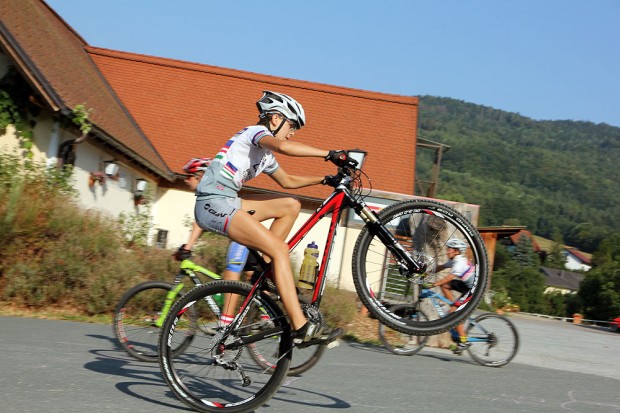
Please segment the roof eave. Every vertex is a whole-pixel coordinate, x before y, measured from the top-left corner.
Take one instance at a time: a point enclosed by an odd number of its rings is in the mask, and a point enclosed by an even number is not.
[[[3,23],[0,20],[0,42],[4,49],[13,60],[17,63],[17,67],[26,79],[29,84],[42,96],[52,111],[57,112],[63,108],[64,104],[61,98],[47,81],[34,62],[28,56]]]
[[[176,177],[173,172],[164,170],[156,166],[151,162],[112,137],[103,130],[95,125],[94,124],[91,133],[93,134],[104,142],[135,161],[141,166],[150,170],[155,174],[160,176],[170,182],[175,181]]]

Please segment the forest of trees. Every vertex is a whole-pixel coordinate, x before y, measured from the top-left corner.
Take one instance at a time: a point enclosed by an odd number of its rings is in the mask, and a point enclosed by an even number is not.
[[[512,251],[500,246],[496,252],[493,285],[496,303],[504,301],[518,304],[522,310],[564,316],[581,311],[589,319],[607,320],[620,315],[620,177],[615,168],[620,160],[620,128],[604,124],[570,121],[538,121],[513,113],[448,98],[421,96],[418,136],[450,147],[443,157],[436,198],[481,205],[479,226],[524,225],[533,233],[553,240],[559,245],[567,244],[593,254],[593,269],[586,273],[578,294],[565,296],[558,293],[545,294],[544,278],[539,269],[541,264],[527,239],[521,240]],[[418,180],[430,180],[434,154],[430,151],[417,149],[416,176]],[[562,269],[562,259],[551,255],[545,262],[545,266]]]
[[[481,206],[479,226],[503,225],[524,225],[533,233],[552,240],[558,231],[565,243],[587,252],[594,252],[601,240],[620,231],[620,175],[617,168],[620,157],[620,128],[604,124],[570,121],[536,121],[521,115],[448,98],[422,96],[420,100],[418,137],[451,146],[443,157],[436,198],[467,202]],[[419,149],[416,164],[416,176],[420,179],[429,179],[432,167],[433,153]]]

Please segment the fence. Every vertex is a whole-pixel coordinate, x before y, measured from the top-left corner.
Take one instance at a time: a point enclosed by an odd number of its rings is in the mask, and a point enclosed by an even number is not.
[[[574,317],[560,317],[536,313],[518,312],[521,314],[543,318],[549,319],[553,319],[558,320],[564,322],[571,322],[575,324],[584,324],[596,326],[605,326],[609,327],[611,321],[596,320],[586,319],[583,318],[579,315],[575,314]]]

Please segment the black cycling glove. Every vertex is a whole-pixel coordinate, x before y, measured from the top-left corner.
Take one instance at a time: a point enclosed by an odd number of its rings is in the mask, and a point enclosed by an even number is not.
[[[185,244],[184,244],[179,247],[179,248],[172,256],[175,260],[180,261],[184,261],[182,260],[189,259],[192,255],[192,251],[190,250],[185,249]]]
[[[356,160],[348,156],[348,152],[344,150],[330,150],[328,154],[324,159],[326,161],[330,161],[339,167],[343,167],[347,166],[352,167],[356,167],[358,163]]]
[[[339,182],[339,180],[337,176],[335,175],[327,175],[329,176],[325,176],[321,183],[324,185],[327,185],[335,188],[336,187],[338,186]]]
[[[324,159],[326,160],[324,161],[330,161],[337,165],[338,166],[342,166],[341,163],[342,163],[347,159],[347,155],[346,151],[342,150],[330,150],[328,154]]]

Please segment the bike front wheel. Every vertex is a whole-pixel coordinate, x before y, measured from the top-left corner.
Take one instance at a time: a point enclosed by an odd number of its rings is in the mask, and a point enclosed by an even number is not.
[[[509,363],[515,356],[519,348],[519,336],[515,325],[507,318],[498,314],[486,313],[475,318],[469,325],[467,329],[468,341],[468,351],[472,358],[478,363],[484,366],[495,367],[500,367]]]
[[[141,361],[148,362],[158,362],[158,343],[160,328],[155,325],[161,315],[168,292],[173,289],[173,285],[165,282],[155,281],[147,281],[133,287],[122,296],[114,311],[113,329],[119,344],[129,355]],[[175,354],[182,352],[190,343],[193,337],[193,332],[189,329],[183,339],[177,341],[177,345],[174,349]]]
[[[182,401],[193,409],[203,412],[244,412],[256,409],[268,401],[279,388],[286,377],[290,363],[292,345],[291,330],[286,317],[276,303],[265,292],[250,296],[252,289],[250,285],[234,281],[215,281],[208,284],[194,288],[178,300],[173,306],[162,327],[160,338],[160,365],[164,377],[171,391]],[[278,347],[273,358],[277,361],[273,370],[259,367],[245,349],[251,343],[265,354],[273,349],[275,341]],[[180,356],[174,357],[174,349],[178,340],[182,340],[186,330],[191,328],[192,320],[187,320],[190,309],[195,314],[197,327],[193,341]],[[236,295],[238,299],[231,298],[228,302],[237,303],[235,308],[219,308],[213,304],[216,298],[226,294]],[[224,327],[220,322],[220,314],[235,316],[240,313],[240,305],[247,302],[248,307],[234,323]],[[256,314],[266,314],[270,319],[257,319]]]
[[[386,348],[391,352],[398,355],[413,355],[419,352],[425,346],[430,336],[423,336],[413,335],[395,330],[380,323],[379,326],[379,335],[380,339]],[[422,311],[417,309],[412,305],[397,305],[389,310],[402,316],[408,317],[413,320],[427,321],[428,317]]]
[[[431,200],[409,200],[390,205],[378,213],[379,224],[367,224],[358,237],[353,256],[353,279],[358,295],[371,314],[388,327],[412,335],[433,335],[443,332],[464,321],[478,305],[483,296],[488,276],[488,264],[486,251],[483,241],[475,227],[461,214],[445,204]],[[440,318],[425,320],[411,320],[390,311],[390,306],[418,301],[419,285],[425,281],[426,274],[432,274],[437,266],[448,262],[446,242],[451,239],[457,239],[467,244],[466,254],[474,272],[470,289],[466,295],[467,301],[456,310]],[[420,274],[409,273],[398,257],[393,254],[394,248],[402,248],[412,258],[426,267],[426,273]],[[377,225],[382,225],[391,235],[387,248],[381,238],[385,239]]]

